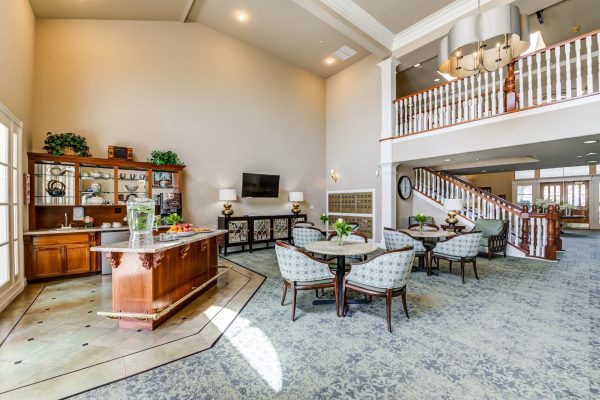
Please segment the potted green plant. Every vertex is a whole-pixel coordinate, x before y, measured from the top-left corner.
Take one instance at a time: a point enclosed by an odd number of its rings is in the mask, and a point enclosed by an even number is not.
[[[147,162],[157,165],[181,165],[181,166],[185,165],[178,157],[176,153],[172,151],[167,151],[153,150]]]
[[[322,213],[324,214],[321,214],[320,218],[321,222],[322,220],[323,226],[326,226],[329,219],[329,218],[326,214]]]
[[[352,231],[352,227],[343,220],[344,219],[339,218],[334,224],[334,228],[336,232],[337,236],[337,244],[342,247],[344,238],[350,235]]]
[[[426,215],[422,213],[418,213],[417,215],[416,213],[415,219],[419,225],[419,229],[422,233],[423,230],[423,227],[427,220],[427,216]]]
[[[166,224],[169,225],[175,225],[181,223],[183,220],[183,218],[179,215],[176,213],[171,213],[166,219]]]
[[[78,155],[82,157],[90,157],[89,148],[85,138],[74,133],[61,133],[55,134],[48,132],[45,140],[43,149],[56,156],[67,155]]]

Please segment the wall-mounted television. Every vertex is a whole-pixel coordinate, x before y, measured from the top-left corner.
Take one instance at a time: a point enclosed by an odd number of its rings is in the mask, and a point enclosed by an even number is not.
[[[242,197],[245,198],[251,197],[264,198],[277,198],[279,190],[279,175],[272,175],[249,173],[243,173],[242,192]]]

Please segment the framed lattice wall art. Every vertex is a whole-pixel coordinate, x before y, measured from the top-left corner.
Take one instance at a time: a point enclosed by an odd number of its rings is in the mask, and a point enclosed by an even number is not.
[[[359,223],[359,231],[367,235],[370,239],[374,239],[375,225],[375,193],[374,189],[367,189],[363,190],[353,190],[327,191],[327,214],[330,215],[330,222],[338,218],[342,218],[347,222]]]

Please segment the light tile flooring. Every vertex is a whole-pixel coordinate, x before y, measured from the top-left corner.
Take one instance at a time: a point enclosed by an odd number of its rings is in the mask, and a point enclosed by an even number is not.
[[[153,331],[119,330],[117,321],[95,315],[97,311],[111,311],[111,276],[95,276],[48,283],[30,285],[0,316],[0,398],[58,398],[70,395],[138,373],[209,348],[213,345],[264,281],[263,276],[222,259],[222,265],[233,265],[231,269],[218,279],[219,283]]]

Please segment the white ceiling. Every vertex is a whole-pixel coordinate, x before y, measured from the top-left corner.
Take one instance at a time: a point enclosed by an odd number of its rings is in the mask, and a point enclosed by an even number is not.
[[[381,23],[388,29],[394,33],[398,33],[412,25],[416,22],[453,3],[453,0],[424,0],[420,1],[412,0],[355,0],[353,1],[361,7]]]

